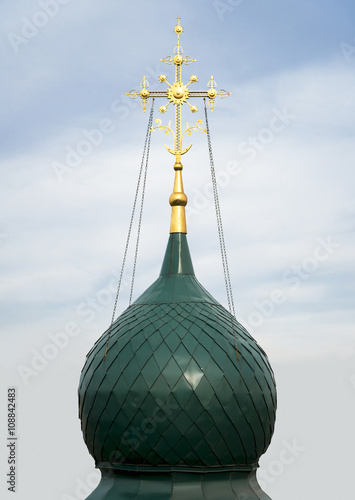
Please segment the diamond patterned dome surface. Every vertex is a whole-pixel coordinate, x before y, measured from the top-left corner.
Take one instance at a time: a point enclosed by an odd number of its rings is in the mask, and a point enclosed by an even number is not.
[[[276,405],[276,391],[273,373],[265,353],[248,333],[199,283],[195,278],[185,234],[173,233],[170,237],[161,272],[158,280],[120,316],[113,325],[106,360],[104,356],[108,332],[104,333],[88,354],[82,373],[79,390],[79,410],[85,442],[98,467],[126,470],[216,470],[253,470],[270,443],[274,428]],[[237,360],[234,335],[236,339],[239,355]]]

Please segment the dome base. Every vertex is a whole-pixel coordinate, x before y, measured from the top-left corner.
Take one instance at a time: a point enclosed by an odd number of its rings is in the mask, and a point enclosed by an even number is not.
[[[102,478],[98,486],[86,500],[127,500],[131,499],[158,500],[272,500],[261,489],[256,478],[256,470],[248,471],[229,471],[191,472],[187,470],[181,471],[167,471],[163,472],[159,469],[154,472],[132,472],[102,469]]]

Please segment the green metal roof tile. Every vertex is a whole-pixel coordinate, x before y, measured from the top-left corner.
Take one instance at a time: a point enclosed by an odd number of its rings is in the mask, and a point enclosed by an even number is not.
[[[214,393],[218,387],[219,384],[224,376],[224,373],[222,369],[217,365],[215,361],[211,359],[204,371],[207,379],[211,385]]]
[[[149,389],[149,388],[145,380],[144,376],[140,373],[133,383],[130,388],[130,391],[134,398],[135,403],[137,406],[139,408],[144,400]]]
[[[181,341],[183,340],[187,333],[186,329],[181,325],[173,331],[174,335],[175,336]]]
[[[153,334],[147,339],[150,346],[153,352],[154,353],[161,344],[164,343],[164,340],[160,332],[159,331],[155,331],[154,334]]]
[[[89,382],[88,386],[83,403],[84,407],[88,405],[90,405],[89,412],[91,408],[93,401],[95,401],[99,387],[100,387],[107,376],[107,374],[100,371],[96,369],[94,373]]]
[[[199,342],[200,337],[203,332],[202,331],[201,327],[196,324],[197,323],[193,323],[187,328],[191,336],[193,336],[196,341]]]
[[[104,440],[100,443],[96,443],[96,447],[95,452],[96,452],[97,460],[104,460],[107,458],[114,458],[114,452],[116,448],[116,442],[110,437],[112,436],[105,436]]]
[[[174,423],[175,427],[179,432],[180,434],[184,435],[189,428],[193,425],[193,422],[189,415],[184,411],[178,411],[174,416]]]
[[[193,428],[190,428],[188,433],[188,437],[190,445],[193,450],[195,450],[198,444],[205,440],[205,432],[201,430],[198,426],[194,424]]]
[[[124,371],[126,367],[135,356],[136,349],[134,349],[134,347],[132,343],[128,342],[119,350],[119,354],[120,364],[119,369]]]
[[[194,351],[197,347],[198,346],[198,342],[194,336],[190,335],[185,335],[182,341],[183,344],[190,353],[192,355]]]
[[[184,410],[185,406],[189,400],[191,395],[191,386],[183,375],[181,375],[181,376],[178,380],[173,388],[173,393],[179,406]]]
[[[208,457],[211,453],[213,454],[213,450],[212,450],[210,445],[208,444],[204,438],[194,446],[194,450],[198,457]],[[213,456],[213,461],[217,460],[214,454]],[[207,462],[208,464],[208,459]]]
[[[164,436],[171,449],[174,450],[181,437],[180,433],[176,433],[176,428],[173,422],[172,422],[167,428],[165,433]]]
[[[183,457],[184,459],[186,453],[191,450],[191,447],[187,437],[185,435],[181,435],[180,438],[179,442],[175,445],[174,450],[177,454],[179,457],[179,461],[176,463],[183,463]],[[175,465],[177,464],[173,464],[171,465]]]
[[[224,375],[220,381],[215,390],[219,400],[221,404],[225,407],[234,396],[234,392],[231,387],[231,386],[226,379]]]
[[[144,336],[142,335],[138,335],[138,334],[131,337],[129,344],[132,348],[133,352],[137,351],[142,345],[146,340]]]
[[[174,309],[173,307],[169,313],[170,321],[169,319],[169,324],[172,330],[173,331],[174,331],[180,327],[181,323],[181,318],[177,317],[177,320],[175,316],[174,318],[173,312],[174,314]],[[187,320],[185,318],[184,323],[184,327]]]
[[[194,349],[193,357],[200,368],[204,371],[210,361],[210,354],[208,348],[208,346],[206,346],[204,340],[205,340],[203,337],[202,343],[199,343],[195,350]]]
[[[184,409],[190,416],[195,423],[203,412],[204,409],[199,400],[197,396],[194,392],[192,392],[190,397],[186,404],[185,403]]]
[[[203,427],[204,433],[207,433],[208,430],[215,425],[215,419],[214,415],[211,416],[210,412],[206,409],[204,409],[200,416],[200,421],[203,422]]]
[[[191,315],[192,307],[188,302],[178,302],[174,304],[174,310],[175,308],[178,312],[179,310],[179,315],[181,319],[189,319],[190,315]],[[198,305],[199,304],[195,304],[196,308]]]
[[[149,343],[150,342],[145,342],[135,353],[135,358],[141,370],[144,367],[148,361],[153,354],[153,351]]]
[[[164,369],[168,361],[170,360],[172,353],[167,345],[164,341],[154,350],[153,355],[161,371]]]
[[[132,384],[140,373],[140,369],[139,365],[135,356],[134,355],[124,369],[124,375],[127,381],[129,381],[131,385]],[[122,356],[120,356],[120,361],[122,358]]]
[[[192,464],[193,465],[197,464],[199,462],[200,458],[197,454],[194,449],[189,450],[191,451],[186,452],[186,454],[184,458],[187,462]]]
[[[168,454],[173,448],[176,452],[175,446],[172,446],[170,442],[169,443],[169,438],[171,439],[172,437],[167,430],[169,426],[170,422],[164,421],[166,422],[163,422],[164,431],[160,433],[160,435],[159,439],[156,444],[154,450],[159,456],[161,461],[166,454]]]
[[[220,463],[227,464],[234,462],[234,457],[230,452],[227,443],[226,443],[222,433],[223,429],[219,430],[215,426],[206,433],[206,437],[209,442],[213,443],[213,451],[216,456],[220,457],[219,459]]]
[[[164,340],[166,345],[169,346],[170,349],[172,353],[173,353],[181,342],[181,339],[173,332],[171,332]]]
[[[141,324],[139,322],[137,316],[137,320],[133,326],[126,330],[123,329],[123,327],[118,330],[119,331],[121,331],[123,335],[127,335],[127,332],[129,332],[129,338],[133,338],[143,330],[143,328]]]
[[[166,462],[169,463],[176,464],[179,460],[180,457],[179,456],[175,451],[174,449],[173,449],[169,451],[166,456]],[[159,491],[159,487],[158,486],[157,491]],[[169,500],[171,499],[171,496],[170,497],[169,495]],[[171,495],[171,489],[170,490],[170,495]]]
[[[164,369],[161,374],[167,382],[170,388],[173,389],[182,374],[182,372],[179,366],[174,359],[175,358],[171,358],[166,365]]]
[[[189,362],[189,363],[184,372],[184,376],[192,388],[195,392],[196,394],[196,389],[198,386],[201,380],[204,376],[204,372],[196,362],[193,357],[192,357]]]
[[[164,377],[159,376],[153,385],[150,389],[150,391],[154,396],[157,399],[165,400],[171,393],[171,389],[168,384]]]
[[[144,367],[143,367],[141,372],[149,389],[150,389],[159,376],[161,372],[161,371],[153,355],[152,355],[147,362]]]
[[[191,361],[191,357],[185,346],[183,344],[179,344],[173,353],[173,356],[175,360],[178,364],[182,371],[186,371],[185,370],[190,362]]]
[[[159,327],[159,331],[163,338],[164,338],[172,332],[174,331],[174,329],[170,324],[169,318],[168,320],[166,317],[166,323]]]

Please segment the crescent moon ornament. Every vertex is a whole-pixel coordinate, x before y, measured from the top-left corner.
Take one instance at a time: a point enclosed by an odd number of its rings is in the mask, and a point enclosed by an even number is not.
[[[164,145],[168,152],[175,156],[179,154],[180,155],[182,155],[189,151],[192,146],[192,144],[191,144],[186,148],[180,151],[177,151],[170,148],[165,144],[166,145]]]

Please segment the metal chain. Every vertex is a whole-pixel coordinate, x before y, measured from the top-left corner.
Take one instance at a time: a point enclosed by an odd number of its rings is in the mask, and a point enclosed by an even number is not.
[[[144,202],[146,185],[150,147],[151,139],[151,132],[153,117],[154,98],[153,98],[151,111],[148,124],[149,132],[148,136],[146,156],[144,176],[142,189],[142,193],[138,226],[135,252],[133,268],[131,285],[129,301],[129,305],[131,305],[135,278],[138,253],[140,237]]]
[[[140,169],[137,184],[130,221],[125,248],[118,284],[111,321],[109,328],[104,358],[106,358],[113,323],[115,318],[118,301],[125,267],[128,250],[133,224],[135,214],[139,191],[144,165],[145,162],[145,168],[141,206],[137,239],[136,248],[134,268],[134,272],[135,274],[136,260],[138,252],[138,244],[140,232],[140,227],[142,215],[144,196],[148,163],[150,145],[151,131],[153,119],[154,105],[154,100],[153,98],[152,106],[149,117],[147,129],[143,151]],[[133,290],[134,273],[132,279],[130,301]]]
[[[224,276],[227,299],[230,314],[235,317],[235,311],[233,295],[231,282],[228,264],[226,248],[223,229],[221,213],[218,192],[214,163],[211,140],[209,126],[206,101],[204,97],[204,104],[206,128],[208,145],[210,164],[212,182],[216,215],[219,240],[222,261]],[[237,358],[239,357],[238,352],[234,324],[232,321],[232,327]]]

